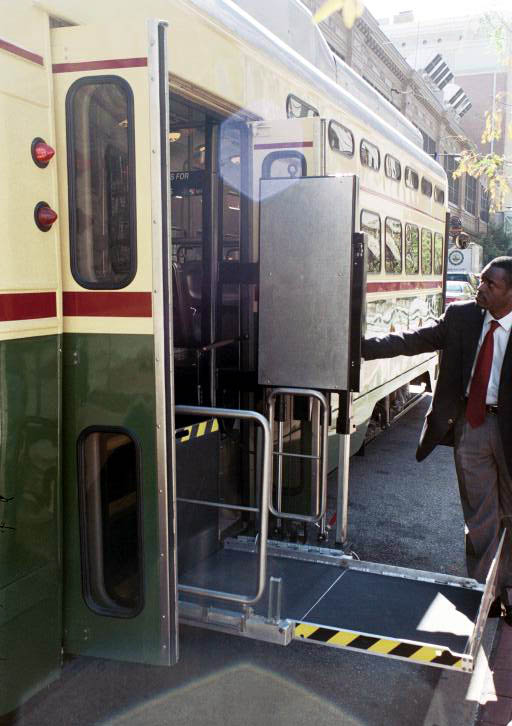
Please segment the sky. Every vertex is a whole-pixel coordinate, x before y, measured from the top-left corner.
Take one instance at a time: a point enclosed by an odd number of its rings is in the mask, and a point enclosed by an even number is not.
[[[362,0],[375,18],[389,17],[402,11],[413,10],[416,19],[436,19],[476,14],[492,11],[511,11],[511,0],[475,0],[432,0],[395,0]]]

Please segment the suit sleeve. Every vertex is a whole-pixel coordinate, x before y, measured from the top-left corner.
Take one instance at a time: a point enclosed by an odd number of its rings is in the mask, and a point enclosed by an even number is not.
[[[367,360],[382,358],[389,358],[401,355],[412,356],[417,354],[442,350],[445,345],[447,324],[444,314],[433,326],[424,327],[414,331],[397,334],[390,334],[381,338],[362,339],[362,357]]]

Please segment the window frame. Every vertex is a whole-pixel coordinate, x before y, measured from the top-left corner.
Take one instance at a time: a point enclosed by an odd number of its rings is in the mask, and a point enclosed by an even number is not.
[[[433,244],[433,234],[431,229],[425,227],[421,227],[420,242],[420,271],[422,275],[433,275],[433,256],[434,258],[433,251],[434,253]],[[427,232],[430,236],[430,271],[424,271],[423,266],[423,250],[424,246],[423,235],[424,232]]]
[[[444,266],[444,235],[440,232],[434,232],[433,241],[433,265],[432,267],[434,275],[442,275]],[[436,271],[436,243],[440,237],[441,239],[441,266],[440,270]]]
[[[281,178],[299,178],[307,176],[307,162],[305,156],[300,152],[294,149],[283,149],[281,150],[273,151],[268,153],[263,160],[261,176],[262,179]],[[300,161],[301,165],[301,177],[272,177],[268,175],[269,169],[274,161],[288,157],[293,157]]]
[[[465,185],[464,202],[464,208],[467,213],[475,217],[477,216],[478,194],[477,179],[466,173]],[[474,191],[472,196],[468,195],[468,191],[470,188]]]
[[[114,75],[106,76],[87,76],[77,79],[70,87],[66,95],[65,109],[67,145],[68,199],[70,264],[72,276],[81,287],[92,290],[122,290],[132,283],[136,276],[138,267],[137,252],[136,169],[135,140],[135,120],[133,91],[130,85],[124,78]],[[94,85],[117,85],[125,96],[128,125],[128,136],[127,140],[129,172],[128,176],[130,209],[129,214],[130,236],[130,270],[125,279],[120,283],[93,282],[83,279],[78,270],[77,253],[77,246],[76,171],[75,123],[73,106],[76,95],[82,87]]]
[[[85,603],[90,610],[101,615],[123,619],[129,619],[137,617],[142,611],[145,605],[144,537],[143,494],[143,478],[142,451],[140,441],[133,431],[125,427],[100,425],[91,425],[81,431],[77,439],[76,448],[79,518],[79,529],[82,595]],[[91,581],[91,573],[89,563],[88,535],[86,494],[87,482],[85,474],[85,441],[90,434],[124,434],[134,445],[135,452],[136,492],[138,505],[137,512],[138,578],[140,589],[140,602],[136,608],[129,609],[119,605],[113,609],[97,602],[92,594]]]
[[[403,273],[404,266],[403,259],[403,226],[401,220],[386,215],[384,222],[384,270],[385,274],[395,275]],[[396,222],[400,225],[400,269],[396,271],[388,270],[387,267],[387,255],[386,255],[388,231],[388,220]]]
[[[432,198],[433,192],[433,183],[427,178],[423,176],[421,178],[421,193],[428,198]]]
[[[401,163],[399,159],[390,154],[386,154],[384,160],[384,172],[386,177],[393,180],[393,181],[400,182],[402,178],[402,167]],[[399,173],[398,177],[393,176],[389,174],[387,170],[387,159],[391,159],[398,164]]]
[[[415,191],[419,190],[419,174],[412,167],[408,166],[405,167],[404,179],[404,183],[406,187]],[[408,178],[407,171],[409,171],[413,174],[417,181],[416,180],[416,185],[408,183],[407,178]]]
[[[404,246],[405,268],[405,275],[420,275],[420,250],[421,242],[420,227],[416,224],[409,222],[405,222],[404,239]],[[411,228],[415,228],[417,232],[418,240],[416,262],[416,270],[412,272],[407,272],[407,227]]]
[[[446,194],[444,189],[436,185],[434,185],[434,201],[439,204],[443,206],[445,206]],[[439,197],[441,194],[443,198],[439,199]]]
[[[366,138],[362,138],[359,145],[360,153],[360,159],[361,165],[369,169],[374,172],[379,172],[381,167],[381,153],[379,148],[374,144],[367,139]],[[363,157],[362,152],[363,148],[363,144],[366,144],[376,150],[378,160],[378,164],[377,169],[367,164],[363,161]]]
[[[304,118],[319,117],[320,115],[319,111],[313,105],[308,103],[299,97],[292,93],[289,93],[286,99],[285,108],[287,118],[290,119]],[[313,111],[312,116],[308,115],[304,116],[297,116],[289,114],[289,106],[291,100],[298,102],[302,107],[307,109]]]
[[[355,151],[355,139],[353,133],[350,129],[334,119],[332,119],[329,121],[327,133],[328,138],[329,146],[332,150],[348,158],[353,158]],[[350,153],[347,151],[342,150],[335,147],[331,144],[331,139],[330,134],[332,125],[339,127],[345,131],[350,135],[352,142],[352,152]]]
[[[360,209],[360,228],[363,232],[363,214],[370,214],[378,218],[379,222],[379,269],[374,271],[367,270],[367,274],[371,275],[375,275],[382,274],[383,261],[382,248],[382,220],[379,213],[373,211],[365,208]]]

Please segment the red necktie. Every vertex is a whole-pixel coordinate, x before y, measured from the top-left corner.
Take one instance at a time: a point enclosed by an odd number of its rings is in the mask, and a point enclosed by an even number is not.
[[[491,320],[490,325],[479,352],[471,384],[466,410],[466,418],[473,428],[478,427],[484,423],[486,412],[486,398],[488,385],[492,366],[494,347],[494,331],[500,324],[495,320]]]

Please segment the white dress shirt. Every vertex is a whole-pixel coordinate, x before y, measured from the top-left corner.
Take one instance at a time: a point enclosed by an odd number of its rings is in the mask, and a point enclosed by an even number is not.
[[[496,321],[500,325],[495,329],[494,336],[493,361],[487,390],[486,401],[486,405],[496,405],[498,401],[498,391],[502,365],[512,326],[512,311],[510,313]],[[494,319],[490,312],[486,311],[483,325],[466,393],[468,396],[480,348],[489,329],[490,323]]]

